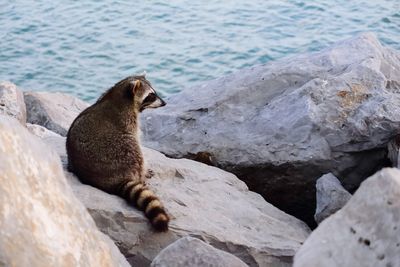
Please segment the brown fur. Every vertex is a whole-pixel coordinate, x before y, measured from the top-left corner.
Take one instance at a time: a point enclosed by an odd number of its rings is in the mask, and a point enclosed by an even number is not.
[[[66,144],[67,148],[69,169],[77,175],[81,181],[101,189],[109,193],[120,195],[135,206],[144,211],[155,229],[159,231],[167,231],[169,218],[158,198],[144,184],[146,172],[138,135],[138,113],[147,107],[156,107],[166,105],[156,94],[150,83],[142,76],[131,76],[119,82],[100,97],[97,102],[82,112],[73,122],[68,132]],[[153,93],[146,98],[149,91]]]

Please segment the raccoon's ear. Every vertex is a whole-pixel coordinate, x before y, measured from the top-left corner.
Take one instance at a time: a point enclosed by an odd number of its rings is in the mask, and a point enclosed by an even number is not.
[[[141,86],[141,82],[140,80],[136,80],[132,82],[132,92],[135,93]]]

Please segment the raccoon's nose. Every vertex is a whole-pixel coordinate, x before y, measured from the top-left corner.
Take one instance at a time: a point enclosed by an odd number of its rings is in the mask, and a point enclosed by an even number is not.
[[[162,99],[160,97],[161,103],[160,107],[167,105],[166,104],[166,102]]]

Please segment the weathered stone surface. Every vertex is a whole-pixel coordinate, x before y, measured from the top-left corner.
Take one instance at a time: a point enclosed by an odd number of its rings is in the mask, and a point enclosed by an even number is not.
[[[315,220],[319,224],[325,219],[333,214],[342,208],[348,201],[352,195],[344,189],[340,182],[333,174],[330,173],[325,175],[318,179],[316,184],[317,194],[316,192],[317,205],[316,212],[314,216]]]
[[[378,169],[385,162],[387,141],[400,129],[400,52],[383,47],[373,34],[367,33],[336,44],[320,52],[301,55],[242,70],[236,73],[187,89],[167,99],[167,107],[143,114],[142,125],[145,144],[172,157],[203,158],[206,154],[212,163],[234,173],[247,183],[250,189],[260,193],[272,204],[310,223],[314,222],[313,215],[315,207],[315,180],[325,173],[331,172],[340,177],[345,188],[352,192],[363,179]]]
[[[66,136],[70,125],[80,112],[89,106],[89,104],[73,96],[64,93],[44,92],[24,92],[24,96],[27,109],[27,122],[40,125],[61,135]]]
[[[35,267],[58,266],[129,266],[125,259],[108,237],[101,233],[84,207],[76,198],[67,183],[57,154],[51,150],[36,137],[31,134],[14,119],[0,115],[0,232],[0,266],[31,266]]]
[[[10,82],[4,81],[0,83],[0,114],[1,114],[13,117],[17,119],[24,125],[25,125],[27,117],[26,112],[26,108],[24,100],[23,93],[18,89],[16,85]]]
[[[178,160],[168,158],[156,151],[148,149],[143,149],[149,167],[154,173],[153,177],[147,182],[164,203],[171,217],[170,231],[166,233],[155,233],[142,213],[128,205],[124,200],[117,196],[110,195],[93,187],[82,184],[73,174],[65,172],[76,196],[88,209],[100,229],[114,240],[129,262],[137,266],[148,266],[157,254],[164,248],[181,237],[189,235],[200,239],[210,244],[214,247],[228,252],[235,255],[251,266],[291,266],[292,257],[310,232],[307,226],[297,219],[279,210],[268,203],[259,195],[248,190],[246,185],[235,176],[222,170],[193,161],[184,159]],[[65,143],[65,138],[61,138],[59,142]],[[60,155],[65,158],[65,149]],[[64,148],[63,144],[56,147]]]
[[[176,241],[161,251],[151,263],[151,267],[202,267],[206,266],[213,267],[244,267],[248,266],[238,258],[226,252],[216,249],[204,242],[196,238],[189,237],[185,237]]]
[[[400,170],[387,168],[379,172],[365,181],[346,205],[336,213],[322,222],[319,226],[310,236],[295,256],[294,267],[305,267],[322,266],[326,267],[347,266],[355,267],[378,266],[399,266],[400,258]]]

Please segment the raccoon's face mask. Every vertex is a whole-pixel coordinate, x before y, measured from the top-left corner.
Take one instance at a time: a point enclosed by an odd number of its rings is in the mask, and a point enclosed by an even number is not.
[[[132,82],[134,95],[136,96],[139,101],[139,110],[141,113],[144,109],[151,108],[156,108],[161,107],[166,105],[165,101],[161,98],[147,81],[143,81],[139,79],[136,80]]]

